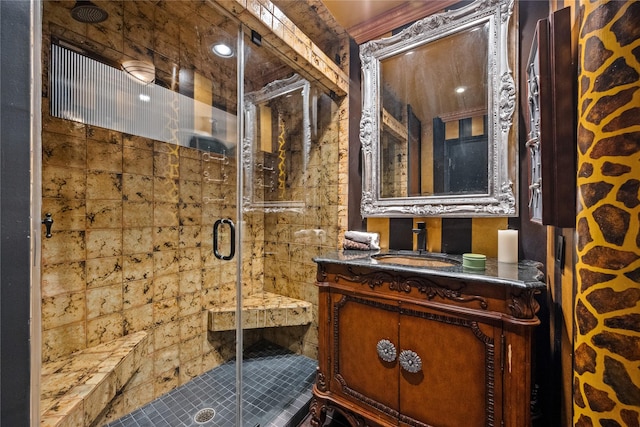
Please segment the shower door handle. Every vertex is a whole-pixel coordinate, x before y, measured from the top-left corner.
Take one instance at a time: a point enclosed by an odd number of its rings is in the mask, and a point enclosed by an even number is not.
[[[214,223],[213,230],[213,249],[215,257],[222,260],[230,260],[234,257],[235,253],[235,225],[231,219],[219,219]],[[222,255],[219,251],[219,227],[223,224],[228,224],[230,228],[230,250],[229,255]]]

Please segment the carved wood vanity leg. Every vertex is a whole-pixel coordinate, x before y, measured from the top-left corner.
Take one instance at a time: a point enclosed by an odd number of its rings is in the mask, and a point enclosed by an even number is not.
[[[327,411],[326,410],[326,406],[324,402],[320,402],[317,398],[313,397],[311,401],[309,411],[312,416],[310,423],[312,427],[322,427],[326,420]]]

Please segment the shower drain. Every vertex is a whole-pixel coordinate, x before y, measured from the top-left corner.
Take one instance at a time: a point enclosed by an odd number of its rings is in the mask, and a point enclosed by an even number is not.
[[[194,421],[198,424],[203,424],[209,421],[214,418],[215,414],[215,410],[211,408],[205,408],[200,410],[196,413],[194,417]]]

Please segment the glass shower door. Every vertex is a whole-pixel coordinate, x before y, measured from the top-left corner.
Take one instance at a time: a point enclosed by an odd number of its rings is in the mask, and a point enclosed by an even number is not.
[[[142,416],[159,415],[172,426],[208,417],[217,425],[237,425],[241,366],[235,350],[242,349],[242,334],[237,335],[236,317],[241,268],[238,183],[239,70],[238,45],[239,24],[207,2],[186,1],[164,2],[99,1],[95,7],[102,10],[100,22],[88,22],[73,10],[74,2],[44,1],[43,6],[42,210],[53,218],[52,236],[42,242],[42,414],[59,417],[60,402],[68,402],[61,390],[87,385],[82,383],[58,384],[52,369],[60,365],[90,369],[77,361],[91,360],[96,348],[115,348],[132,336],[139,337],[129,376],[118,379],[116,406],[96,409],[94,422],[103,425],[131,412]],[[151,401],[191,392],[181,408],[163,413]],[[80,381],[91,376],[80,370],[64,378]],[[229,51],[219,50],[224,42]]]
[[[328,241],[328,226],[333,217],[322,215],[331,204],[322,186],[324,178],[335,179],[325,174],[335,166],[321,163],[338,159],[328,150],[335,134],[330,131],[335,119],[332,101],[282,59],[284,55],[250,29],[244,28],[242,92],[241,186],[241,261],[242,326],[244,348],[242,370],[243,426],[282,426],[288,419],[295,424],[305,414],[315,376],[317,343],[313,315],[313,303],[316,299],[315,270],[312,259]],[[327,144],[323,148],[319,141],[323,136]],[[327,156],[322,160],[322,149]]]

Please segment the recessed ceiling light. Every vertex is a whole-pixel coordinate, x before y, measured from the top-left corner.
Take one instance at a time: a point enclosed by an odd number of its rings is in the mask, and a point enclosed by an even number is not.
[[[456,93],[460,94],[466,91],[466,87],[462,86],[458,86],[460,87],[456,87],[455,90]]]
[[[233,50],[227,45],[223,43],[217,43],[212,46],[212,51],[217,55],[224,58],[228,58],[233,56]]]

